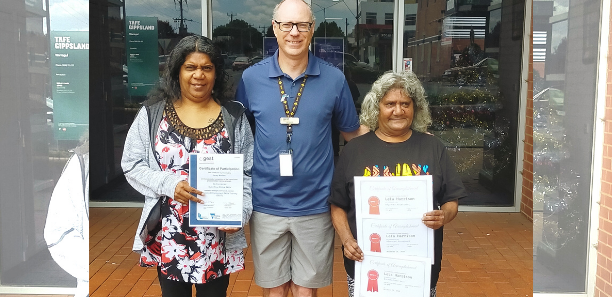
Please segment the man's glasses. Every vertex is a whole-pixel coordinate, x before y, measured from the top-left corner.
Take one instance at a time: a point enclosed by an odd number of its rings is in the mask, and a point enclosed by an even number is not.
[[[280,30],[284,32],[289,32],[294,28],[292,27],[296,26],[298,31],[301,32],[309,32],[313,23],[311,22],[302,22],[298,23],[288,22],[279,22],[275,20],[273,21],[277,24],[278,24]]]

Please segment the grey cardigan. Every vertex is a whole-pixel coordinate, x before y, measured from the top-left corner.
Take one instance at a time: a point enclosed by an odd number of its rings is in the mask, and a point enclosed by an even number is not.
[[[147,101],[138,113],[127,134],[121,163],[126,179],[131,186],[145,196],[145,202],[133,245],[133,251],[141,253],[147,233],[154,228],[161,219],[160,207],[163,196],[173,197],[176,185],[183,180],[180,176],[167,172],[162,171],[158,162],[154,155],[154,140],[161,121],[165,105],[164,100],[147,105]],[[237,101],[229,101],[222,105],[222,115],[229,137],[231,146],[230,153],[244,154],[244,192],[242,221],[245,226],[250,218],[252,211],[252,202],[251,185],[252,181],[251,172],[253,160],[253,138],[249,123],[244,113],[245,107]],[[225,247],[228,252],[245,248],[247,244],[243,229],[233,234],[227,234]]]

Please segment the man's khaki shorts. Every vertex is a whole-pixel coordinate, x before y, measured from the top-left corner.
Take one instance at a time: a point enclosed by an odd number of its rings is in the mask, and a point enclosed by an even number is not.
[[[253,211],[250,223],[250,233],[255,273],[254,277],[256,284],[264,288],[273,288],[284,284],[291,280],[299,286],[310,288],[320,288],[332,284],[333,244],[335,234],[331,219],[330,213],[326,212],[321,214],[298,217],[281,217]]]

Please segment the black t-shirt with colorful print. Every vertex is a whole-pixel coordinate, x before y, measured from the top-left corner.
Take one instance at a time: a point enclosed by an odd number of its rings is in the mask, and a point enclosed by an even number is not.
[[[373,131],[352,140],[344,147],[337,163],[333,177],[329,202],[345,210],[347,214],[349,224],[352,234],[356,238],[356,226],[354,176],[394,176],[431,175],[433,180],[433,200],[434,210],[444,203],[465,197],[466,193],[460,178],[442,142],[434,136],[414,131],[409,139],[401,143],[387,143],[378,138]],[[435,286],[439,276],[442,253],[442,246],[443,228],[435,230],[435,260],[432,269],[431,287]],[[354,261],[344,258],[345,268],[350,277],[354,277]]]

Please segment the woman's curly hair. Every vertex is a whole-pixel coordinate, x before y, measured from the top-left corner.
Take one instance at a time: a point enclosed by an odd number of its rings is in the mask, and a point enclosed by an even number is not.
[[[411,129],[421,132],[426,132],[427,128],[432,122],[430,113],[423,86],[416,75],[410,71],[403,71],[398,73],[389,71],[379,77],[373,84],[370,91],[365,96],[361,106],[360,123],[368,127],[370,130],[374,131],[379,127],[378,118],[380,110],[379,104],[383,97],[390,91],[396,89],[401,90],[403,94],[411,98],[414,104],[414,114]]]

